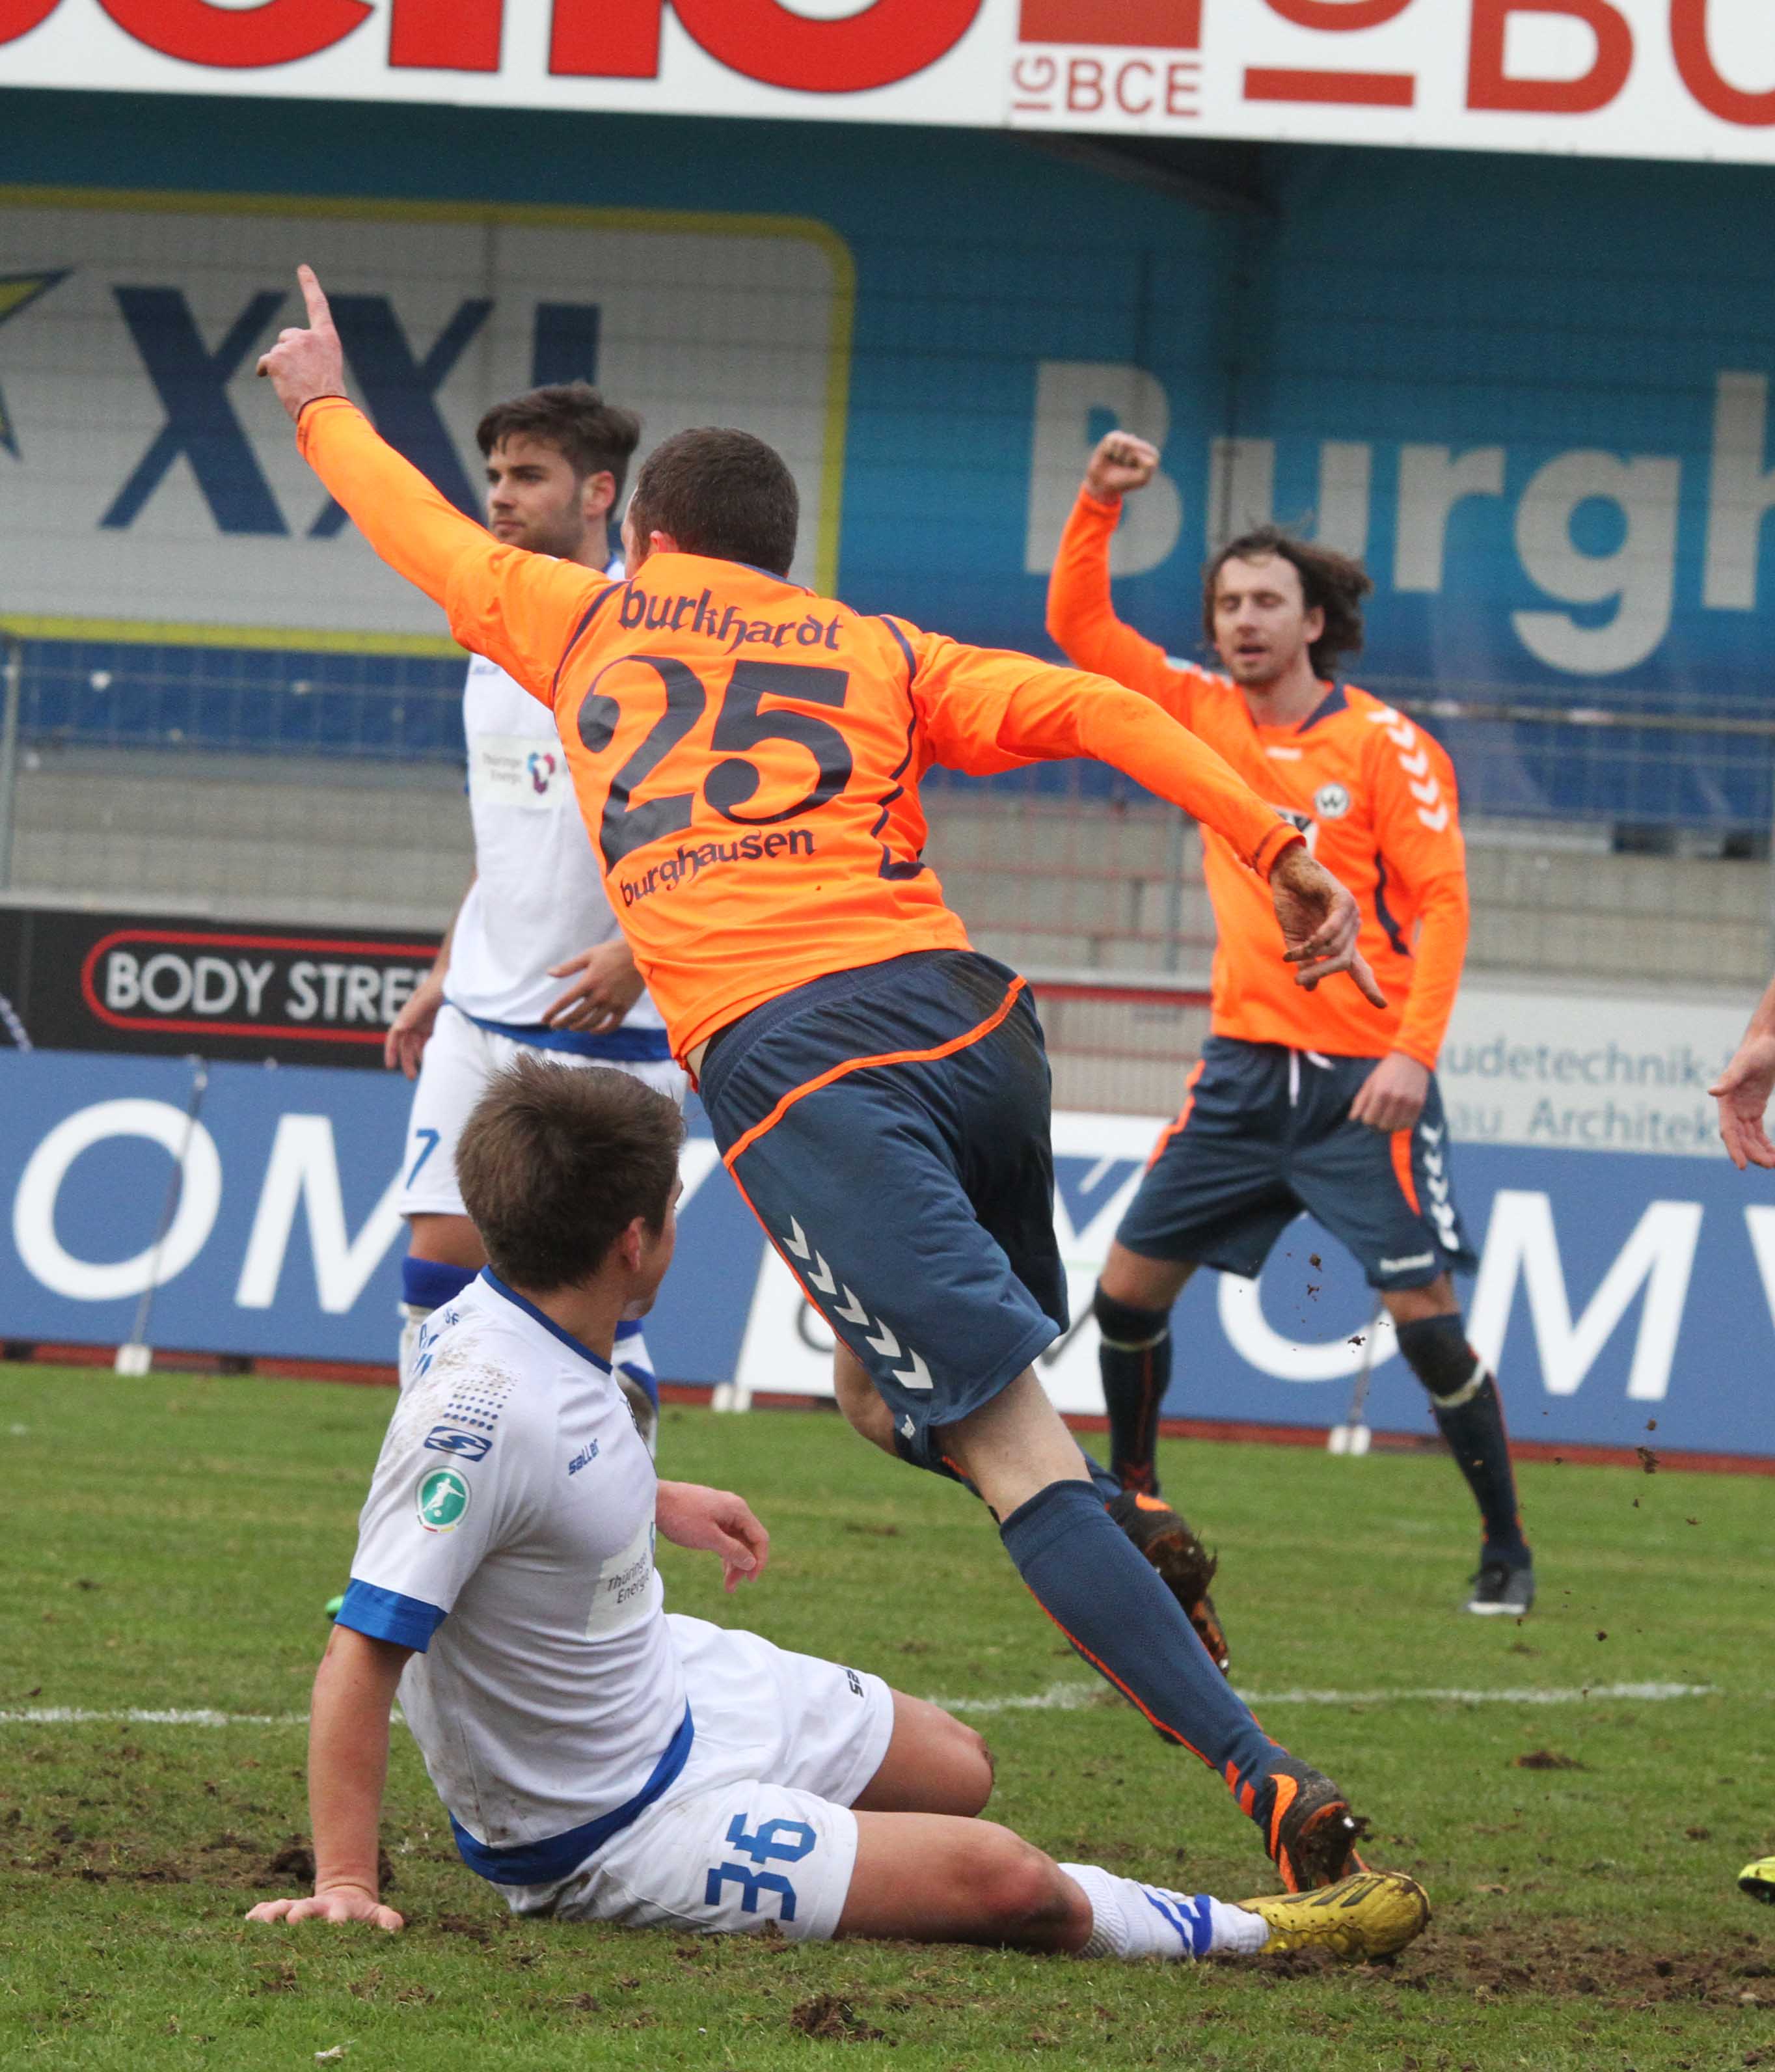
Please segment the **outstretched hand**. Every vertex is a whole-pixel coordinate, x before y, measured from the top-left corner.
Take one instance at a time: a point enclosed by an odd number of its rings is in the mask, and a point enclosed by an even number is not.
[[[1284,960],[1296,965],[1295,982],[1310,992],[1324,979],[1346,972],[1365,997],[1376,1008],[1385,1008],[1387,1001],[1358,946],[1362,915],[1353,894],[1310,856],[1304,843],[1292,843],[1280,855],[1268,880],[1275,911],[1284,938]]]
[[[1768,1136],[1765,1118],[1775,1086],[1775,1035],[1748,1034],[1709,1095],[1718,1101],[1720,1137],[1734,1164],[1740,1171],[1750,1164],[1775,1169],[1775,1145]]]
[[[259,1922],[297,1922],[315,1919],[333,1922],[364,1922],[391,1934],[404,1927],[404,1916],[381,1903],[376,1893],[362,1886],[343,1885],[318,1890],[310,1898],[268,1900],[253,1907],[245,1918]]]
[[[312,269],[305,264],[298,267],[298,278],[306,307],[310,328],[286,327],[257,364],[257,375],[269,379],[292,421],[297,421],[305,404],[324,396],[343,396],[346,393],[343,352],[326,297]]]
[[[716,1552],[722,1559],[725,1589],[731,1593],[740,1582],[761,1575],[769,1556],[769,1534],[744,1500],[735,1494],[694,1484],[661,1481],[657,1490],[655,1520],[658,1531],[674,1544],[692,1549]]]
[[[1105,436],[1093,450],[1084,480],[1087,491],[1101,500],[1108,501],[1144,487],[1157,471],[1161,458],[1160,450],[1151,442],[1127,432],[1116,430]]]

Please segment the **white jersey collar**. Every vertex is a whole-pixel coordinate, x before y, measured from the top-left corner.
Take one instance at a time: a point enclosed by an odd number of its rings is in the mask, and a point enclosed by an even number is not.
[[[601,1374],[608,1376],[613,1372],[610,1363],[549,1318],[544,1312],[508,1286],[488,1266],[483,1268],[478,1278],[498,1297],[524,1315]]]

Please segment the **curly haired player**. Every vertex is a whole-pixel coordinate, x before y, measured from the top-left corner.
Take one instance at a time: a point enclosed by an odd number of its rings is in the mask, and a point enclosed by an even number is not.
[[[1453,770],[1440,746],[1393,708],[1330,675],[1339,656],[1360,648],[1368,576],[1350,558],[1268,527],[1230,541],[1204,572],[1202,623],[1228,675],[1172,664],[1160,648],[1118,619],[1111,602],[1110,546],[1124,498],[1150,482],[1161,456],[1147,441],[1113,431],[1095,450],[1050,581],[1048,627],[1071,660],[1140,692],[1210,744],[1302,831],[1317,857],[1354,892],[1362,911],[1362,944],[1392,1004],[1383,1014],[1357,1009],[1342,989],[1302,992],[1274,982],[1275,928],[1217,830],[1203,827],[1206,874],[1218,927],[1210,1033],[1181,1114],[1161,1141],[1113,1244],[1095,1299],[1116,1472],[1133,1521],[1158,1494],[1153,1464],[1157,1416],[1170,1379],[1169,1311],[1198,1264],[1254,1277],[1286,1224],[1308,1211],[1355,1254],[1394,1322],[1400,1352],[1420,1381],[1481,1514],[1484,1538],[1465,1609],[1476,1614],[1522,1615],[1534,1602],[1532,1556],[1522,1531],[1497,1382],[1467,1342],[1450,1272],[1475,1265],[1453,1197],[1446,1124],[1434,1071],[1465,953],[1469,906]],[[1155,1505],[1149,1536],[1162,1560],[1177,1514]],[[1193,1536],[1176,1558],[1200,1564]]]

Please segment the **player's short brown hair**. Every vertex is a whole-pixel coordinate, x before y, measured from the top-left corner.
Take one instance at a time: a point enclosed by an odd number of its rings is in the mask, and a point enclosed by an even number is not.
[[[490,456],[495,446],[512,435],[526,436],[552,446],[561,454],[581,482],[596,472],[609,472],[614,479],[616,498],[621,496],[629,462],[642,437],[642,421],[635,413],[606,402],[597,388],[582,380],[541,386],[493,406],[481,417],[475,435],[483,456]]]
[[[456,1156],[461,1196],[497,1275],[519,1288],[544,1293],[582,1283],[597,1273],[620,1234],[639,1216],[656,1234],[665,1225],[684,1129],[676,1104],[631,1075],[605,1068],[569,1066],[522,1054],[493,1077],[463,1129]]]
[[[640,471],[628,516],[642,541],[655,529],[672,536],[683,552],[743,562],[779,576],[787,574],[795,554],[799,521],[799,495],[794,477],[776,450],[751,434],[729,428],[702,427],[681,431],[668,438],[651,454]]]
[[[1325,615],[1323,632],[1309,649],[1310,664],[1316,676],[1330,677],[1340,657],[1361,652],[1364,638],[1362,601],[1373,590],[1373,582],[1358,561],[1329,548],[1302,540],[1272,524],[1254,528],[1224,545],[1205,566],[1203,578],[1203,626],[1210,646],[1215,643],[1214,605],[1219,574],[1226,562],[1234,559],[1255,561],[1278,557],[1287,561],[1298,571],[1307,609],[1321,609]]]

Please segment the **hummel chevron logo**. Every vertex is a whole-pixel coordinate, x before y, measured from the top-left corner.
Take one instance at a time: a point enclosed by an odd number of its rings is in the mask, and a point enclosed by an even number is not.
[[[1430,762],[1428,750],[1420,748],[1415,756],[1402,754],[1399,757],[1399,766],[1408,778],[1422,779],[1429,775]]]
[[[791,1217],[790,1233],[783,1241],[786,1251],[807,1264],[805,1285],[824,1296],[837,1297],[841,1285],[822,1254],[814,1248],[799,1219]],[[892,1371],[893,1378],[909,1390],[929,1391],[935,1386],[931,1373],[920,1354],[910,1346],[904,1350],[910,1365]],[[836,1315],[854,1324],[869,1327],[875,1321],[848,1285],[842,1285],[842,1299],[833,1301]],[[876,1326],[876,1335],[865,1332],[865,1344],[891,1360],[903,1357],[900,1342],[890,1326],[884,1321]]]
[[[1434,777],[1424,783],[1411,781],[1408,783],[1408,788],[1413,798],[1421,805],[1428,807],[1436,805],[1440,797],[1440,785]]]
[[[1440,832],[1448,827],[1449,818],[1448,808],[1445,803],[1432,813],[1420,807],[1415,817],[1430,831]]]
[[[894,1370],[893,1378],[910,1390],[929,1391],[934,1387],[932,1377],[921,1355],[914,1350],[909,1349],[910,1352],[911,1367],[905,1370]]]
[[[1433,1145],[1440,1142],[1444,1133],[1445,1125],[1432,1126],[1428,1124],[1420,1124],[1420,1133],[1425,1141]]]

